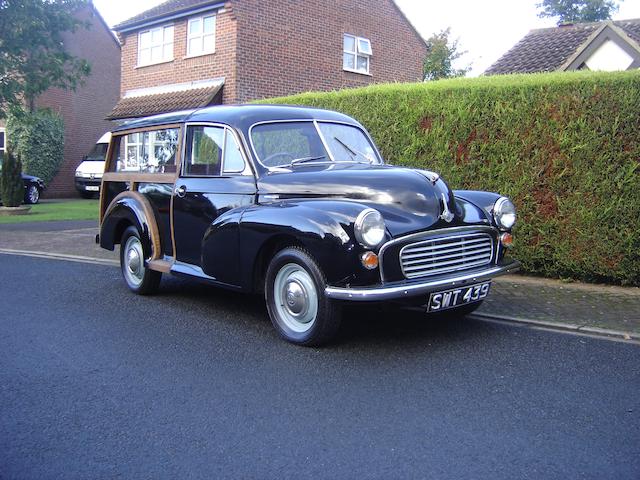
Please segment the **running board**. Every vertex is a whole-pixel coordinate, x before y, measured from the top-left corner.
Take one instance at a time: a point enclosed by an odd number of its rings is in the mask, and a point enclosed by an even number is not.
[[[171,270],[174,263],[173,259],[168,260],[166,259],[171,257],[165,257],[165,259],[159,259],[151,260],[147,262],[147,267],[152,270],[164,273],[169,273]]]

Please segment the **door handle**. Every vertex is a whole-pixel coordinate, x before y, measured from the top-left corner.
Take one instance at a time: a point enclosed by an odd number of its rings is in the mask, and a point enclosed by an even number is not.
[[[187,189],[186,186],[182,185],[180,186],[175,188],[174,191],[174,192],[178,197],[183,198],[185,197]]]

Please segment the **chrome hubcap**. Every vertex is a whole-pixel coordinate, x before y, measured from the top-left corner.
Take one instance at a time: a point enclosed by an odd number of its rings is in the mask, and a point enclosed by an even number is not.
[[[29,192],[29,198],[32,203],[36,203],[38,201],[39,197],[39,192],[37,188],[33,186],[31,186]]]
[[[137,287],[142,283],[145,271],[143,260],[144,256],[143,255],[142,245],[140,241],[137,237],[132,236],[127,239],[124,249],[124,273],[127,280],[130,285]]]
[[[312,327],[318,313],[318,294],[313,280],[306,270],[297,264],[290,263],[282,267],[276,276],[274,283],[274,300],[279,322],[289,329],[301,333],[307,331]]]

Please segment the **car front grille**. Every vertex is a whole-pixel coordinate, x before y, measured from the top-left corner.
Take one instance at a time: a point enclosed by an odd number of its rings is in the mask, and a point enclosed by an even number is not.
[[[407,245],[400,252],[402,272],[407,279],[411,279],[469,269],[489,264],[493,258],[493,237],[487,233],[467,232],[467,233],[434,238]]]

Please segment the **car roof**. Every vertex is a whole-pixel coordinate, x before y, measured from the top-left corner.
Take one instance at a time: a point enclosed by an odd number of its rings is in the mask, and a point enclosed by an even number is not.
[[[213,122],[226,124],[244,130],[248,130],[250,126],[260,122],[284,120],[312,120],[331,121],[359,125],[354,119],[341,113],[323,109],[286,105],[264,105],[246,105],[214,106],[197,109],[174,112],[137,119],[125,123],[114,130],[114,132],[166,124],[189,122]]]

